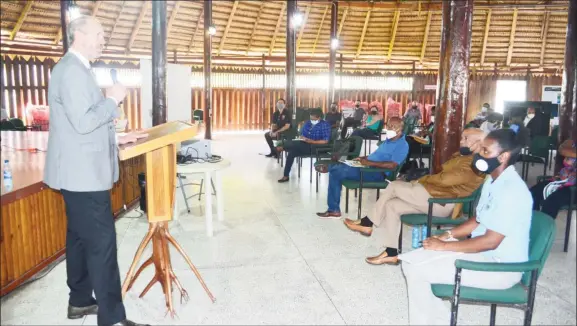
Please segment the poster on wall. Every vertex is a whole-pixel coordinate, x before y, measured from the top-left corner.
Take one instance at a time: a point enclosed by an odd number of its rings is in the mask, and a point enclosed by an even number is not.
[[[542,101],[550,102],[554,104],[560,104],[561,92],[561,86],[543,86],[542,97]]]

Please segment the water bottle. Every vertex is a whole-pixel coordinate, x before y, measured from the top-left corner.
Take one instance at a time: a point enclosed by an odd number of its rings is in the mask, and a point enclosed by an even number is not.
[[[9,160],[4,160],[3,173],[3,177],[4,187],[9,191],[13,188],[13,183],[12,172],[9,164]]]
[[[421,229],[422,234],[422,238],[421,241],[425,240],[427,237],[427,227],[426,225],[422,225],[422,231]]]
[[[419,245],[421,235],[420,228],[419,226],[413,226],[412,231],[412,248],[415,249],[419,248],[420,244]]]

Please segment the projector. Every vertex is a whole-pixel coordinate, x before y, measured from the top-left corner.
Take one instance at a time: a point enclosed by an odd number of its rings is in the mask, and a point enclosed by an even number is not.
[[[210,140],[200,139],[192,139],[190,140],[186,140],[181,143],[180,154],[185,157],[189,156],[193,159],[209,159],[212,157]]]

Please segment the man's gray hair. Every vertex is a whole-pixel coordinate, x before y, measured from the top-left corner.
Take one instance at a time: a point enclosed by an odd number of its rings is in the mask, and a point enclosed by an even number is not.
[[[67,33],[68,44],[71,45],[74,43],[74,37],[75,33],[85,27],[88,22],[94,20],[94,18],[90,16],[81,16],[69,22]]]

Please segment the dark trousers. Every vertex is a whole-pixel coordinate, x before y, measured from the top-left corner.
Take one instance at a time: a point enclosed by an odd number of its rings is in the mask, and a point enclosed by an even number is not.
[[[355,129],[351,136],[358,136],[364,139],[370,138],[376,136],[377,136],[377,132],[371,129],[367,128],[364,128],[360,129]]]
[[[276,150],[274,146],[272,137],[270,135],[270,131],[268,132],[266,132],[264,136],[265,136],[265,139],[270,149],[272,154],[276,153]]]
[[[343,139],[346,137],[347,131],[349,127],[355,128],[361,126],[362,122],[351,117],[344,119],[343,127],[341,131],[341,139]]]
[[[66,255],[67,277],[67,283],[70,290],[69,304],[76,307],[84,307],[97,303],[99,307],[98,312],[98,325],[111,325],[126,319],[125,309],[122,301],[120,276],[117,258],[117,251],[116,234],[109,191],[87,192],[73,192],[61,190],[65,201],[67,220]],[[94,290],[96,300],[91,296]]]
[[[304,141],[291,141],[286,143],[284,148],[287,152],[287,158],[285,163],[284,172],[284,177],[289,177],[292,166],[296,157],[306,155],[310,155],[312,146]]]
[[[564,187],[558,189],[547,197],[547,199],[543,199],[543,193],[544,187],[551,181],[542,181],[530,188],[531,193],[533,198],[533,210],[540,211],[550,216],[555,219],[557,216],[561,207],[570,205],[570,201],[571,191],[569,187]]]

